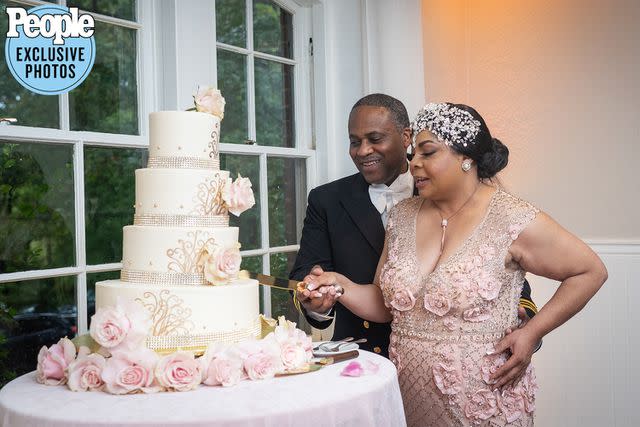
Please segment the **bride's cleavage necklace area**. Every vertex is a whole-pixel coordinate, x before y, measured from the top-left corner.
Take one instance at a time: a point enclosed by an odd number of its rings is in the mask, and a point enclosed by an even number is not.
[[[450,220],[460,212],[463,210],[463,209],[473,197],[477,191],[481,184],[477,184],[474,190],[471,194],[461,206],[453,213],[446,218],[442,214],[442,212],[436,203],[432,201],[433,204],[439,214],[441,218],[441,224],[442,230],[440,250],[438,260],[439,261],[444,249],[445,239],[446,233],[446,229]]]

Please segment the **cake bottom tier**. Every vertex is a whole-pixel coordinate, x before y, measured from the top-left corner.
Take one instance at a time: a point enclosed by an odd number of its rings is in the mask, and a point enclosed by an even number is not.
[[[219,286],[165,286],[133,283],[119,280],[109,280],[96,283],[96,309],[130,301],[139,303],[149,311],[152,319],[152,326],[146,341],[147,348],[163,353],[181,350],[204,351],[209,344],[215,342],[232,343],[260,336],[259,302],[259,287],[257,281],[246,279]]]

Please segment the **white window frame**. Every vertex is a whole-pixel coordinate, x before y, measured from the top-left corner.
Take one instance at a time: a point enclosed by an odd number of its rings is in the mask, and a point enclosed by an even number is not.
[[[246,0],[246,47],[242,48],[216,41],[216,51],[221,50],[246,55],[247,80],[248,140],[256,141],[254,58],[266,59],[275,62],[294,66],[294,124],[295,146],[291,148],[262,146],[258,145],[220,144],[220,152],[227,154],[247,154],[259,156],[260,172],[260,196],[261,248],[243,251],[242,256],[262,256],[263,274],[270,274],[270,258],[272,254],[297,252],[300,244],[270,247],[267,162],[268,157],[299,159],[305,161],[306,177],[305,185],[297,185],[297,200],[306,201],[307,192],[315,186],[316,154],[312,137],[311,104],[311,57],[309,41],[311,37],[311,8],[303,7],[291,0],[271,0],[292,15],[293,35],[293,58],[289,59],[255,51],[253,47],[253,0]],[[271,316],[271,289],[263,285],[262,294],[264,303],[263,310],[265,316]],[[305,213],[306,203],[301,203],[297,208],[297,224],[301,230]],[[217,60],[213,72],[217,79]],[[298,177],[296,184],[301,181],[303,177]],[[215,16],[213,22],[215,33]]]
[[[6,283],[67,276],[76,276],[76,298],[78,334],[86,333],[88,329],[87,314],[87,274],[121,270],[121,263],[112,263],[93,265],[87,265],[86,258],[84,176],[84,146],[98,146],[128,148],[144,148],[148,146],[148,114],[155,109],[155,99],[154,92],[156,77],[153,61],[153,32],[149,30],[152,26],[155,14],[153,1],[137,0],[136,5],[136,22],[90,12],[96,21],[112,24],[136,30],[136,64],[138,99],[138,127],[140,135],[128,135],[70,130],[68,94],[58,95],[60,115],[59,129],[43,128],[15,125],[0,125],[0,139],[7,141],[38,144],[59,144],[73,146],[73,165],[75,220],[75,267],[68,267],[33,270],[0,274],[0,283]],[[52,3],[36,0],[11,0],[28,8]],[[66,6],[66,0],[59,0],[58,4]]]

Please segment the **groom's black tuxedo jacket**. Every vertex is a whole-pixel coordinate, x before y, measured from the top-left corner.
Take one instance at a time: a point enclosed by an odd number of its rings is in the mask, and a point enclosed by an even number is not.
[[[361,174],[358,173],[315,188],[309,193],[308,202],[299,251],[289,278],[300,281],[308,274],[314,265],[320,265],[325,271],[333,271],[343,274],[355,283],[368,284],[373,283],[377,265],[383,250],[385,233],[380,214],[372,204],[368,191],[369,186]],[[361,348],[388,356],[390,324],[369,322],[355,315],[338,301],[335,306],[336,323],[334,327],[333,340],[350,336],[357,339],[363,337],[369,340]],[[308,322],[316,328],[323,329],[328,327],[332,321],[318,321],[307,317]],[[522,296],[529,300],[530,288],[526,281]]]

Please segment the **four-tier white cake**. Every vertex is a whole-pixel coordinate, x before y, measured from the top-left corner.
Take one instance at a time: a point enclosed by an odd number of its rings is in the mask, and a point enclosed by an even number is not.
[[[220,119],[207,113],[170,111],[151,113],[150,118],[149,167],[135,171],[136,194],[134,224],[123,228],[123,254],[121,279],[98,282],[96,286],[96,309],[135,300],[151,313],[152,323],[146,342],[148,348],[163,352],[184,349],[202,351],[210,342],[235,342],[260,335],[258,282],[254,280],[237,278],[239,259],[238,227],[228,227],[228,207],[224,195],[230,184],[229,172],[219,170],[218,150]],[[216,275],[216,285],[211,285],[207,272],[213,270]]]

